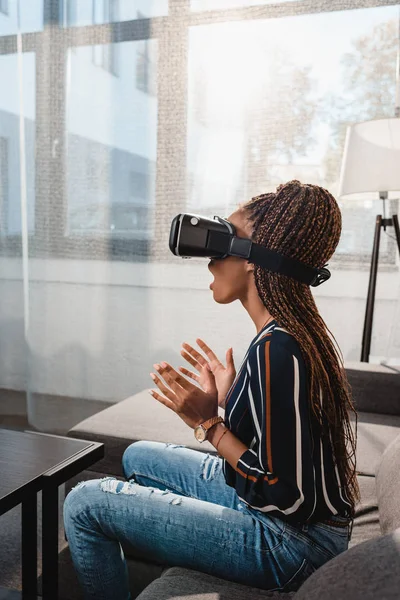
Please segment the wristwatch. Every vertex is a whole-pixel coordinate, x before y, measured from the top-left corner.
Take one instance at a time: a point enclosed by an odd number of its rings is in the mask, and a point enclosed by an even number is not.
[[[224,422],[224,419],[220,416],[212,417],[212,418],[197,426],[194,430],[194,435],[197,441],[201,442],[201,443],[205,441],[208,437],[208,432],[212,427],[218,423]]]

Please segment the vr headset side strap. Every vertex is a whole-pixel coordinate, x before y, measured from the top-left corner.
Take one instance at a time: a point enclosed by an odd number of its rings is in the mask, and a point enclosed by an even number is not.
[[[208,236],[207,247],[215,252],[219,252],[222,258],[228,255],[243,258],[270,271],[283,274],[308,285],[317,286],[330,278],[330,272],[326,268],[318,269],[308,266],[297,260],[280,254],[248,239],[220,232],[210,231]]]
[[[249,258],[250,261],[273,272],[280,273],[290,277],[308,285],[314,285],[317,278],[320,270],[308,266],[298,260],[284,256],[275,251],[270,250],[260,245],[253,242]]]

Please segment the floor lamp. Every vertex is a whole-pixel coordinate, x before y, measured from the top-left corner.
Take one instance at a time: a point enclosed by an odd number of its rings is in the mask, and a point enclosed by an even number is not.
[[[371,263],[362,342],[361,361],[368,362],[370,352],[372,329],[381,228],[393,227],[397,242],[397,246],[400,253],[400,233],[398,216],[395,214],[386,219],[386,201],[388,197],[388,192],[400,192],[400,118],[389,118],[368,121],[348,126],[342,164],[339,191],[339,197],[350,198],[356,194],[360,197],[360,193],[367,192],[376,192],[383,202],[383,215],[376,215],[375,230]]]

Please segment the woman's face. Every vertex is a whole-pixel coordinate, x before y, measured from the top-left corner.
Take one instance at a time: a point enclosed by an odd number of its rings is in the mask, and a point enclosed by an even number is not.
[[[246,259],[232,256],[222,259],[211,259],[208,268],[214,277],[214,279],[210,285],[213,295],[215,301],[222,304],[227,304],[237,300],[246,300],[250,285],[254,285],[254,277],[253,273],[254,265],[249,263]],[[244,210],[238,209],[226,219],[235,226],[237,236],[241,237],[250,238],[251,234],[250,224],[246,222]]]

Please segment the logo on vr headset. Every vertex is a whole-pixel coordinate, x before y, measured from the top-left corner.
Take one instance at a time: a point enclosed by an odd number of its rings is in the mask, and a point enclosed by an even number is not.
[[[254,242],[250,239],[237,236],[235,227],[227,220],[217,216],[212,219],[195,214],[187,213],[181,213],[174,217],[171,224],[169,243],[169,248],[174,255],[184,258],[199,257],[224,259],[229,256],[236,256],[247,260],[272,272],[280,273],[306,284],[315,287],[330,278],[331,274],[325,265],[319,269],[311,267],[297,260],[283,255]]]

